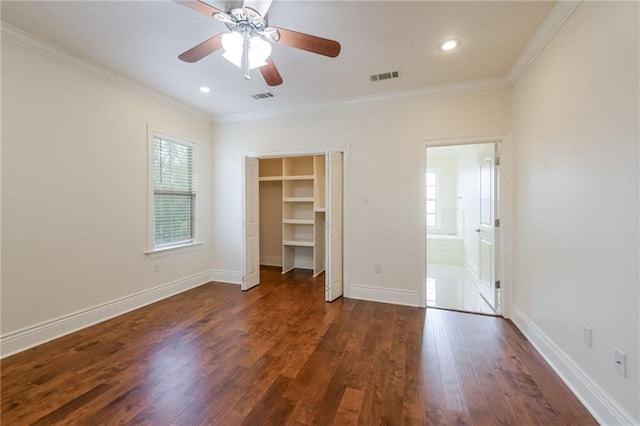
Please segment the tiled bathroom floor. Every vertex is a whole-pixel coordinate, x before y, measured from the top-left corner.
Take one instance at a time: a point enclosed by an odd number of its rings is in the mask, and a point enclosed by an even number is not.
[[[470,271],[464,265],[434,263],[427,263],[427,306],[471,312],[477,312],[496,315],[496,313],[482,297],[478,291],[478,287],[474,278]]]

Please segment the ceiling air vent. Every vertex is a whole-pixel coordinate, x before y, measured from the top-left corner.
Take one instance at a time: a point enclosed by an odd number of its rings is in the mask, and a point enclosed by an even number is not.
[[[373,82],[383,80],[397,78],[399,77],[399,71],[391,71],[393,72],[388,72],[384,73],[376,74],[370,76],[370,80]]]
[[[262,99],[271,98],[276,97],[274,96],[276,95],[271,92],[264,92],[266,93],[262,93],[251,95],[252,98],[258,100]]]

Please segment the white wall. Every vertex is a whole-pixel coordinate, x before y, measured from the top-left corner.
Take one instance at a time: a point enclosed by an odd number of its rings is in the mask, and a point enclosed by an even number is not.
[[[640,423],[640,392],[639,219],[639,59],[638,2],[583,2],[514,88],[514,164],[517,178],[513,188],[514,206],[514,318],[577,391],[604,424]],[[615,346],[627,353],[628,377],[622,378],[614,372],[613,350]],[[588,347],[582,343],[582,324],[592,327],[593,345]]]
[[[348,193],[345,203],[350,210],[350,277],[346,277],[348,290],[359,286],[361,296],[371,295],[381,288],[392,299],[419,304],[419,288],[425,260],[420,258],[420,247],[424,245],[424,236],[418,232],[424,220],[424,209],[419,196],[418,146],[421,139],[463,137],[508,133],[510,124],[510,89],[491,90],[366,106],[356,106],[311,112],[295,116],[231,123],[219,123],[214,143],[214,204],[226,207],[213,212],[214,239],[214,270],[239,274],[241,269],[242,232],[241,189],[242,157],[245,153],[296,150],[320,150],[332,147],[350,147]],[[382,273],[374,274],[375,263],[382,264]]]
[[[35,325],[49,324],[58,318],[193,277],[206,283],[211,265],[211,166],[211,123],[208,117],[138,95],[4,39],[2,45],[2,338],[25,329],[33,331]],[[192,251],[150,259],[143,253],[148,249],[147,122],[197,142],[200,156],[198,205],[199,211],[199,235],[204,244]],[[50,333],[65,333],[63,323]],[[81,321],[89,320],[85,311],[83,320],[67,327],[83,325]],[[153,273],[153,263],[159,263],[160,271]],[[19,341],[9,351],[20,349]]]

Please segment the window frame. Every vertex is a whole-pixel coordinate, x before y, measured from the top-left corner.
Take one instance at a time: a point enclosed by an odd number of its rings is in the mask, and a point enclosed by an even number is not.
[[[148,165],[148,203],[148,240],[147,242],[148,250],[144,253],[151,256],[162,255],[192,249],[203,244],[199,239],[199,211],[198,204],[199,160],[199,154],[198,143],[194,141],[163,130],[150,124],[148,126],[148,151],[147,155]],[[154,146],[156,138],[170,142],[187,146],[193,150],[193,164],[195,169],[192,175],[193,185],[193,189],[191,228],[191,239],[179,242],[155,245],[155,179],[154,160],[155,148]]]
[[[427,167],[425,174],[425,185],[424,189],[425,193],[425,224],[427,230],[436,230],[442,228],[442,213],[441,206],[442,202],[441,189],[441,171],[440,167]],[[436,182],[435,186],[436,194],[436,198],[434,199],[428,198],[427,194],[426,194],[428,186],[434,186],[427,184],[427,173],[435,173],[436,177]],[[427,213],[426,208],[429,201],[435,201],[436,204],[435,213]],[[429,226],[427,216],[430,214],[435,215],[436,222],[434,226]]]

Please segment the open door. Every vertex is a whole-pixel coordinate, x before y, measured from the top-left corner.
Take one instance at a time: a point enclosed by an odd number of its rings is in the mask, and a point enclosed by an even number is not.
[[[326,245],[326,273],[325,278],[326,296],[325,300],[331,302],[343,295],[343,153],[339,151],[329,151],[327,157],[327,203],[327,218],[328,242]]]
[[[479,234],[479,260],[478,265],[479,291],[481,295],[494,310],[496,310],[497,294],[495,271],[496,249],[496,225],[498,225],[497,216],[497,199],[496,194],[498,186],[496,168],[496,156],[497,143],[490,150],[482,154],[479,158],[480,180],[480,227],[476,230]]]
[[[244,222],[243,230],[244,236],[245,256],[243,264],[243,280],[241,286],[242,290],[247,290],[259,284],[260,277],[259,260],[259,188],[258,159],[251,157],[244,157],[243,167],[244,171]]]

